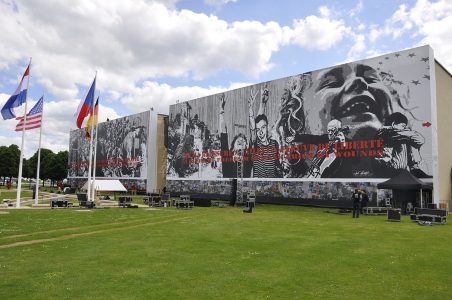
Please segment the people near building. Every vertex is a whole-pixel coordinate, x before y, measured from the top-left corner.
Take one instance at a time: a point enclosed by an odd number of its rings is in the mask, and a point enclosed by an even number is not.
[[[367,193],[364,191],[362,191],[361,196],[361,201],[360,210],[361,214],[364,214],[364,210],[368,205],[369,201],[369,197]]]
[[[414,211],[414,207],[412,202],[407,202],[406,207],[406,211],[405,211],[407,214],[415,212]]]
[[[361,197],[360,191],[357,189],[356,188],[352,195],[353,211],[353,218],[359,218],[360,211]]]

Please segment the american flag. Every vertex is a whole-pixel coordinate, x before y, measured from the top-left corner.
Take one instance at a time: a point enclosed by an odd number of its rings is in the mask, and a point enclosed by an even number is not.
[[[24,117],[18,117],[15,119],[20,121],[19,122],[16,126],[16,127],[15,131],[32,130],[30,129],[40,128],[41,126],[42,121],[43,103],[43,95],[31,110],[30,110],[28,114],[27,113],[26,125],[24,128]]]

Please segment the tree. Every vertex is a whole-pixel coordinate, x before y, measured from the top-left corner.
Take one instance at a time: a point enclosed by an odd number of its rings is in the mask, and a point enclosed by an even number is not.
[[[4,179],[3,185],[4,183],[5,185],[5,177],[10,175],[8,170],[8,166],[10,162],[10,160],[8,156],[8,147],[4,146],[0,146],[0,177],[1,175]]]
[[[58,181],[62,180],[67,177],[68,167],[68,151],[61,151],[54,155],[52,165],[51,174],[50,179],[54,181]]]
[[[43,179],[43,186],[44,184],[44,180],[51,179],[52,175],[53,161],[55,155],[51,150],[43,148],[41,148],[41,152],[40,171],[40,178]],[[36,155],[36,162],[34,166],[35,171],[36,170],[37,158],[37,152]]]
[[[30,164],[30,160],[24,159],[23,164],[23,171],[22,176],[25,178],[34,178],[35,174],[32,169]]]
[[[4,177],[4,184],[6,180],[5,176],[6,177],[17,177],[18,173],[19,161],[20,155],[20,151],[17,145],[11,145],[7,147],[5,146],[0,146],[0,175]]]
[[[49,149],[41,148],[41,154],[40,177],[43,181],[49,179],[51,180],[53,185],[55,181],[62,180],[67,177],[68,167],[68,151],[61,151],[56,154]],[[4,181],[6,181],[5,177],[17,177],[18,173],[20,152],[17,145],[11,145],[8,147],[4,146],[0,146],[0,176],[4,176]],[[36,151],[33,156],[26,160],[25,158],[23,165],[23,177],[36,178],[38,155],[38,151]]]

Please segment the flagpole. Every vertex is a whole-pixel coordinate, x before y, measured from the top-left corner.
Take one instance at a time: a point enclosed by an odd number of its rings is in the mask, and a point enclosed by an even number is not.
[[[23,158],[24,142],[24,137],[27,118],[27,107],[28,93],[29,83],[31,75],[30,76],[31,62],[32,58],[30,57],[28,68],[27,92],[25,96],[25,104],[24,111],[25,109],[24,118],[24,127],[22,131],[22,138],[20,152],[20,159],[18,175],[17,191],[16,198],[16,208],[20,208],[21,183],[22,179]]]
[[[89,158],[88,177],[87,198],[88,203],[91,199],[91,180],[92,162],[92,157],[93,153],[92,144],[92,138],[90,139],[89,148]],[[90,132],[91,138],[93,134],[93,126],[91,126]],[[92,107],[91,113],[93,113],[94,109],[93,104]],[[91,121],[92,123],[92,120]]]
[[[95,191],[96,173],[96,168],[97,156],[96,158],[97,150],[97,142],[98,124],[98,115],[96,116],[93,115],[93,119],[92,117],[93,122],[95,121],[96,125],[95,123],[96,130],[95,128],[94,143],[94,150],[93,169],[93,192],[92,190],[93,196],[93,202],[95,199]],[[99,101],[99,97],[98,95],[98,100],[96,101]],[[99,102],[96,104],[99,105]]]
[[[40,163],[41,147],[41,143],[42,131],[44,115],[44,107],[42,107],[41,119],[41,123],[39,139],[38,154],[37,171],[36,180],[35,193],[35,197],[34,201],[35,205],[38,205],[38,198],[39,188],[40,170]]]
[[[92,142],[93,130],[93,126],[91,126],[90,131],[90,135],[91,137],[89,147],[89,158],[88,177],[87,197],[87,199],[88,203],[91,199],[91,179],[92,161],[92,157],[93,153],[92,148],[93,144]],[[94,112],[94,96],[91,103],[91,116]],[[96,72],[95,79],[97,76],[97,70]],[[94,88],[94,94],[95,92],[95,86]]]

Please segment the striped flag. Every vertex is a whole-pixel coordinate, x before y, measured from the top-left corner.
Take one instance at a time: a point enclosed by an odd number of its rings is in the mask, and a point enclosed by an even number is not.
[[[32,109],[31,109],[27,115],[26,124],[24,128],[24,117],[18,117],[15,119],[20,121],[19,122],[16,126],[16,127],[15,131],[32,130],[30,129],[40,128],[41,126],[42,121],[43,105],[43,96],[42,96]]]
[[[17,88],[11,97],[7,101],[1,110],[1,113],[4,120],[16,118],[16,115],[14,111],[14,108],[21,106],[25,101],[27,97],[27,87],[29,79],[29,73],[30,65],[28,65],[27,69],[26,69],[20,82]]]
[[[89,139],[91,139],[91,127],[97,125],[98,113],[99,98],[98,96],[95,105],[93,114],[91,114],[88,120],[87,125],[85,132],[85,136]]]
[[[81,100],[81,101],[78,108],[76,113],[75,114],[76,120],[76,124],[78,128],[82,128],[82,124],[85,118],[90,114],[92,107],[94,103],[94,98],[96,82],[96,77],[95,77],[91,86],[84,100]]]

